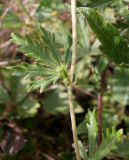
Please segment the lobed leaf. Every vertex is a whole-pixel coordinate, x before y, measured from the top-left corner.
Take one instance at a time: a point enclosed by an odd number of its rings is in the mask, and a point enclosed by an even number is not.
[[[40,88],[40,92],[41,92],[47,87],[55,81],[55,78],[57,81],[57,76],[47,76],[49,77],[44,77],[46,78],[42,79],[31,81],[31,85],[29,89],[29,91],[34,90]]]
[[[102,52],[103,52],[112,60],[116,63],[119,64],[124,64],[122,63],[128,64],[129,62],[129,49],[127,41],[122,37],[114,26],[108,22],[100,15],[94,10],[89,8],[79,8],[79,11],[83,13],[86,17],[89,24],[92,29],[93,30],[97,37],[100,41],[102,45],[100,48]]]
[[[44,42],[46,47],[50,52],[53,59],[54,61],[55,59],[55,61],[59,66],[61,63],[61,57],[59,52],[57,48],[56,42],[55,41],[55,37],[54,33],[51,33],[42,27],[40,25],[40,29],[43,41]]]
[[[31,117],[35,116],[37,114],[38,110],[40,107],[40,105],[36,100],[29,97],[30,98],[28,98],[22,103],[17,106],[17,111],[20,116],[20,117],[24,118]]]
[[[88,134],[89,148],[89,157],[91,157],[94,153],[97,146],[97,136],[98,132],[97,123],[96,119],[95,110],[93,112],[89,111],[88,114],[89,119],[89,123],[87,123]]]
[[[56,66],[53,59],[52,59],[47,52],[46,54],[43,48],[38,41],[33,41],[30,37],[26,35],[27,36],[23,37],[18,34],[11,33],[13,34],[11,34],[12,38],[12,40],[11,38],[12,42],[13,42],[19,46],[19,48],[17,50],[24,53],[25,55],[34,59],[38,61],[40,61],[44,64],[51,66]]]
[[[105,6],[110,4],[116,1],[117,0],[98,0],[100,1],[96,0],[90,0],[86,1],[88,2],[86,6],[90,7],[94,7]],[[80,2],[85,3],[87,2],[84,0],[80,0]]]
[[[22,64],[14,66],[9,67],[5,68],[9,70],[13,73],[13,75],[19,76],[23,76],[27,79],[28,79],[38,76],[44,76],[55,75],[57,74],[56,70],[54,70],[50,68],[35,64],[31,65],[33,64],[23,63]]]
[[[68,43],[65,49],[64,58],[64,64],[67,66],[70,64],[71,60],[72,53],[71,50],[72,41],[70,36],[69,35],[67,42],[68,40],[67,44]]]
[[[87,160],[101,160],[105,157],[111,154],[111,152],[115,150],[116,149],[118,144],[122,139],[122,135],[123,131],[121,129],[117,131],[113,127],[111,131],[108,130],[110,129],[107,129],[106,134],[103,138],[102,142],[99,147],[97,143],[98,127],[97,122],[95,114],[95,109],[93,112],[89,111],[88,114],[88,118],[89,122],[87,123],[88,135],[88,140],[89,144],[88,149],[89,154],[87,156],[87,152],[84,148],[81,142],[79,142],[79,146],[82,159]]]
[[[118,102],[123,106],[125,106],[129,104],[129,93],[128,95],[129,91],[129,69],[127,68],[120,67],[116,67],[114,71],[114,74],[110,80],[109,78],[109,84],[111,87],[112,96],[111,101],[114,102]]]
[[[107,129],[106,133],[106,137],[104,138],[103,136],[103,140],[97,151],[96,151],[94,155],[91,159],[92,160],[100,160],[107,156],[108,155],[110,155],[112,151],[117,149],[117,146],[118,144],[121,140],[123,131],[121,129],[117,131],[116,131],[113,127],[111,132]]]
[[[6,103],[10,102],[10,98],[8,93],[6,89],[1,85],[0,86],[0,104],[5,103]]]
[[[82,159],[87,160],[88,160],[88,156],[86,151],[81,141],[78,142],[79,145],[80,155]]]

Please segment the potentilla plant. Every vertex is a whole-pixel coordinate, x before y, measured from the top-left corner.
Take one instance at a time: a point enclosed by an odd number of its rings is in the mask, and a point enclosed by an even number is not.
[[[30,81],[30,86],[29,91],[36,89],[40,89],[40,92],[43,92],[44,89],[50,85],[60,83],[66,87],[68,95],[68,99],[70,111],[71,120],[75,151],[77,160],[82,160],[80,159],[89,160],[100,160],[111,153],[111,151],[116,149],[117,143],[121,141],[122,130],[116,131],[113,127],[112,131],[107,130],[106,135],[102,137],[101,141],[98,146],[97,136],[98,138],[98,133],[103,134],[98,131],[98,124],[97,124],[95,111],[88,113],[89,120],[86,125],[88,130],[88,149],[85,149],[80,141],[78,141],[74,109],[73,98],[72,87],[74,83],[74,75],[76,76],[75,70],[76,58],[77,35],[76,22],[76,0],[71,0],[72,29],[72,48],[69,40],[68,43],[65,47],[64,55],[61,54],[59,50],[56,42],[54,33],[48,31],[39,25],[40,40],[33,40],[29,35],[22,37],[21,35],[12,33],[12,42],[18,45],[17,50],[23,53],[28,57],[34,60],[32,64],[25,62],[15,66],[8,67],[12,72],[12,74],[19,76],[23,76]],[[118,31],[109,23],[105,22],[104,18],[99,15],[95,10],[88,8],[79,8],[78,10],[80,14],[82,14],[86,17],[89,24],[93,30],[93,31],[97,36],[101,43],[101,48],[102,52],[106,53],[110,59],[118,64],[129,64],[129,48],[126,41],[120,36]],[[102,125],[101,121],[99,125],[103,126]]]

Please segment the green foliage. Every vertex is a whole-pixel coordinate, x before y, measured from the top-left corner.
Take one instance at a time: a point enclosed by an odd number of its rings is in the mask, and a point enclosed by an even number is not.
[[[77,55],[79,60],[77,64],[76,65],[76,74],[77,84],[80,80],[84,80],[84,86],[87,88],[86,86],[88,82],[87,83],[85,82],[89,80],[89,77],[88,77],[90,73],[89,65],[92,69],[93,68],[92,63],[96,59],[93,57],[98,57],[96,56],[100,55],[100,50],[98,48],[99,44],[100,44],[98,40],[97,39],[91,44],[89,29],[89,27],[86,22],[85,19],[85,17],[80,14],[77,17],[78,22],[77,27],[78,25],[78,37],[79,41],[77,47]],[[83,83],[81,81],[81,84],[80,85]]]
[[[59,85],[57,86],[53,89],[49,90],[45,92],[44,93],[44,98],[42,102],[45,110],[50,113],[54,115],[58,115],[59,113],[64,114],[70,113],[69,112],[68,102],[67,97],[68,99],[67,94],[66,90],[65,92],[65,87]],[[82,107],[77,103],[74,100],[75,112],[78,113],[82,113],[83,111]]]
[[[8,103],[10,101],[9,96],[6,89],[1,85],[0,86],[0,104],[4,103]]]
[[[107,136],[103,137],[103,140],[101,144],[94,155],[93,160],[100,160],[107,156],[107,155],[111,154],[112,151],[117,149],[117,146],[118,144],[121,140],[123,131],[122,130],[116,131],[113,127],[111,133],[107,128],[106,135]]]
[[[79,143],[80,155],[82,159],[87,160],[88,160],[88,156],[86,151],[81,141],[77,142]]]
[[[19,102],[23,102],[21,101],[26,98],[28,93],[27,92],[28,88],[27,81],[18,77],[14,76],[12,76],[8,78],[8,84],[11,91],[11,94],[9,95],[10,97],[10,101],[11,101],[16,104],[21,103]]]
[[[106,110],[103,109],[102,116],[103,122],[102,120],[102,125],[103,127],[102,128],[104,133],[106,130],[106,128],[111,129],[113,127],[118,127],[116,126],[120,123],[120,119],[119,116],[114,113],[117,111],[111,111],[107,109],[108,110],[104,109]]]
[[[51,53],[52,57],[53,60],[57,62],[58,65],[62,64],[61,63],[61,59],[60,54],[57,49],[55,40],[55,36],[54,33],[51,33],[45,30],[44,28],[40,27],[41,33],[45,46],[50,53]]]
[[[88,1],[82,0],[78,0],[83,4],[81,5],[85,5],[89,7],[96,7],[104,5],[104,6],[107,5],[108,5],[116,1],[117,0],[98,0],[100,1],[96,0],[86,0]]]
[[[89,24],[92,29],[101,43],[102,44],[100,48],[102,52],[103,52],[112,60],[116,63],[119,64],[124,64],[122,63],[128,64],[129,62],[129,49],[127,41],[123,38],[114,26],[104,20],[104,18],[98,14],[95,10],[88,8],[79,8],[79,11],[83,13],[86,17]]]
[[[88,135],[88,139],[89,143],[88,148],[89,146],[89,157],[93,157],[91,156],[93,155],[95,151],[97,146],[96,147],[97,143],[97,138],[98,130],[96,118],[95,114],[95,110],[94,109],[93,113],[89,111],[88,114],[89,123],[87,123]]]
[[[111,91],[113,95],[112,96],[112,101],[118,102],[122,105],[127,105],[129,102],[129,94],[128,96],[129,90],[129,72],[128,68],[122,68],[118,67],[116,68],[115,69],[114,74],[112,78],[109,81],[110,86],[111,84]]]
[[[23,118],[32,117],[37,114],[38,109],[40,108],[40,104],[35,100],[31,98],[27,98],[26,100],[17,106],[17,111],[20,117]]]
[[[70,65],[72,52],[71,51],[72,40],[70,36],[68,36],[67,40],[67,44],[65,48],[64,62],[66,66],[69,66]]]
[[[110,132],[108,128],[106,131],[106,135],[104,136],[103,137],[102,142],[99,147],[97,143],[97,133],[98,135],[97,123],[95,113],[95,109],[93,112],[89,111],[88,113],[88,117],[89,121],[87,124],[88,132],[88,139],[89,143],[88,148],[88,154],[86,154],[86,150],[83,147],[82,143],[80,142],[79,141],[80,147],[80,151],[82,159],[87,160],[101,160],[105,157],[111,154],[111,152],[117,149],[118,142],[119,144],[122,138],[122,135],[123,131],[121,129],[117,131],[113,127],[111,131]]]
[[[77,131],[78,135],[79,135],[87,133],[87,129],[85,123],[86,125],[86,119],[84,119],[77,127]]]
[[[62,60],[60,52],[59,52],[55,41],[55,37],[54,33],[50,33],[50,32],[41,27],[40,26],[41,38],[42,36],[42,41],[38,42],[39,41],[34,41],[28,36],[23,37],[17,34],[12,34],[12,41],[18,45],[19,46],[18,51],[22,52],[28,57],[30,57],[35,60],[36,64],[31,64],[23,63],[19,65],[7,68],[13,70],[13,74],[23,76],[28,79],[31,79],[30,85],[30,90],[40,88],[41,93],[47,86],[48,86],[53,83],[53,84],[57,82],[62,82],[66,85],[68,85],[69,81],[67,69],[71,58],[69,55],[71,55],[70,52],[70,46],[66,47],[65,55],[63,59],[64,60]],[[37,79],[36,78],[36,77],[41,77]],[[41,47],[41,43],[42,45],[44,47]]]
[[[44,97],[43,103],[44,109],[48,112],[52,114],[56,114],[63,113],[61,114],[68,113],[69,109],[68,107],[67,94],[65,91],[65,88],[62,86],[57,86],[59,87],[52,90],[50,90],[44,93],[45,94]]]
[[[43,62],[46,66],[48,62],[49,66],[50,65],[53,65],[50,63],[49,65],[49,62],[50,61],[51,63],[51,56],[50,58],[49,55],[46,56],[47,53],[44,52],[43,47],[41,47],[40,43],[37,41],[32,41],[32,39],[28,36],[27,35],[24,37],[23,37],[18,34],[11,33],[13,34],[11,34],[12,38],[12,42],[17,44],[20,47],[17,50],[24,53],[27,57],[30,57],[36,60],[37,61],[42,61],[42,64]]]
[[[13,12],[9,11],[6,15],[3,21],[1,22],[0,23],[1,28],[6,28],[9,29],[7,28],[13,29],[20,28],[21,23],[19,17]],[[1,8],[0,10],[1,12]],[[3,14],[3,11],[2,12]]]
[[[128,160],[129,158],[129,151],[128,153],[129,145],[129,140],[127,139],[125,139],[118,147],[118,151],[117,149],[114,155],[121,157],[125,160]]]
[[[37,100],[36,100],[28,95],[28,86],[26,80],[20,78],[16,76],[15,76],[8,77],[8,80],[6,82],[7,87],[8,85],[8,90],[1,85],[0,88],[0,100],[1,108],[0,112],[3,112],[5,109],[4,104],[8,104],[9,106],[13,105],[12,109],[16,108],[16,115],[18,115],[18,117],[24,118],[31,117],[35,116],[40,106],[40,105]],[[11,93],[9,92],[11,89]],[[11,114],[11,112],[7,114]]]

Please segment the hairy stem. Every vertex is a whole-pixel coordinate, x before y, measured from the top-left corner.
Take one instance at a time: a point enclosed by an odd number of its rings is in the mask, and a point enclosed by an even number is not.
[[[100,145],[102,141],[102,94],[100,93],[98,93],[98,144]]]
[[[106,76],[107,68],[106,68],[101,75],[100,88],[100,90],[98,94],[98,144],[100,145],[102,141],[102,107],[103,103],[102,99],[104,91],[106,87],[106,79],[107,77]]]
[[[68,86],[67,88],[68,94],[68,98],[70,110],[70,114],[71,120],[72,130],[74,143],[74,147],[76,155],[76,159],[78,160],[82,160],[80,158],[79,148],[78,141],[77,133],[76,124],[75,112],[74,112],[73,97],[72,90],[71,86]]]
[[[71,0],[71,8],[72,22],[72,55],[71,70],[71,81],[73,81],[74,77],[75,66],[76,60],[76,53],[77,47],[76,49],[77,39],[77,32],[76,17],[76,0]]]
[[[71,0],[71,7],[72,23],[72,60],[71,65],[70,76],[71,84],[73,83],[74,77],[75,68],[76,58],[76,51],[77,37],[77,33],[76,18],[76,0]],[[77,132],[76,121],[74,108],[73,99],[72,89],[72,85],[71,85],[67,87],[68,97],[69,104],[70,110],[70,114],[71,120],[72,130],[74,143],[74,147],[76,155],[76,159],[79,160],[81,160],[79,150],[78,139]]]

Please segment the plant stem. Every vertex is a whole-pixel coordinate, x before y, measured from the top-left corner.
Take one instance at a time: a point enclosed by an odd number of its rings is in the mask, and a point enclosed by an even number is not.
[[[76,49],[77,39],[77,27],[76,20],[77,22],[76,18],[77,20],[76,15],[76,0],[71,0],[71,8],[72,22],[72,55],[71,70],[71,82],[73,82],[74,76],[75,67],[76,59],[76,53],[77,47]]]
[[[98,144],[100,145],[102,141],[102,93],[98,93]]]
[[[70,110],[70,114],[71,120],[72,130],[74,143],[74,147],[76,155],[76,159],[78,160],[82,160],[80,158],[79,148],[78,141],[77,132],[76,125],[76,121],[74,109],[73,100],[72,87],[70,86],[67,87],[68,94],[68,98]]]
[[[71,7],[72,23],[72,60],[71,65],[70,76],[71,84],[73,83],[74,77],[75,66],[76,60],[76,51],[77,37],[77,33],[76,18],[76,0],[71,0]],[[71,85],[67,87],[68,96],[68,100],[70,109],[70,113],[71,121],[72,129],[74,144],[74,146],[76,157],[77,160],[81,160],[79,150],[78,139],[77,132],[76,121],[74,107],[73,100],[72,85]]]
[[[98,94],[98,144],[100,145],[102,141],[102,107],[103,103],[102,99],[106,84],[106,77],[107,79],[106,75],[107,69],[106,67],[105,69],[101,75],[100,86],[100,90]]]

